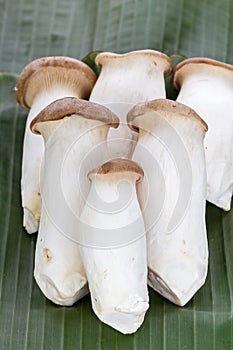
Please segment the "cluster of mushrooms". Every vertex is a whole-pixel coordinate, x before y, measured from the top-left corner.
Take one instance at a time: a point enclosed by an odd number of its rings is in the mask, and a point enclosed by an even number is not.
[[[93,310],[99,319],[122,333],[134,333],[141,325],[149,305],[147,284],[170,301],[180,306],[185,305],[205,282],[208,264],[208,249],[205,219],[205,205],[207,200],[228,212],[233,190],[233,159],[232,155],[233,125],[233,66],[206,58],[196,58],[186,59],[177,65],[174,74],[174,84],[180,91],[176,101],[166,99],[165,82],[164,78],[173,72],[172,60],[166,55],[154,50],[141,50],[122,54],[103,52],[97,55],[95,63],[101,67],[99,78],[84,62],[68,57],[43,57],[32,62],[23,69],[15,89],[17,102],[29,111],[26,125],[23,152],[21,187],[22,191],[23,225],[28,233],[38,232],[36,247],[34,276],[39,287],[47,298],[59,305],[72,305],[90,291]]]

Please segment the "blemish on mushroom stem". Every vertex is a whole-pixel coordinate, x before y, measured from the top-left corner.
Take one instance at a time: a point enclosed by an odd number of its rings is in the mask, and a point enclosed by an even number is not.
[[[108,271],[107,269],[105,270],[104,271],[104,279],[108,278],[107,277]]]
[[[47,262],[50,262],[52,260],[52,256],[49,249],[47,248],[43,248],[43,253],[47,260]]]

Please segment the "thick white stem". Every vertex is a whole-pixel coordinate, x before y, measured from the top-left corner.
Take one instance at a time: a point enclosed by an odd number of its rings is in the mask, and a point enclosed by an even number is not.
[[[178,115],[174,112],[164,111],[149,111],[134,121],[140,128],[139,139],[132,158],[141,165],[145,172],[144,180],[138,184],[138,194],[147,233],[147,245],[149,274],[148,279],[149,285],[172,302],[181,306],[187,303],[198,289],[202,286],[206,278],[208,262],[208,251],[205,220],[206,176],[203,142],[204,130],[200,122],[186,116]]]
[[[133,106],[133,104],[126,103],[122,102],[117,102],[113,103],[100,103],[109,109],[113,112],[119,117],[120,121],[119,127],[116,129],[110,128],[108,134],[108,142],[107,146],[110,154],[111,154],[112,158],[119,158],[123,157],[124,158],[131,159],[138,137],[138,133],[128,128],[127,123],[126,117],[128,112]]]
[[[88,120],[77,115],[73,115],[61,120],[37,123],[37,128],[44,137],[45,147],[41,187],[42,203],[42,211],[35,256],[35,278],[44,295],[55,303],[65,305],[71,305],[84,295],[88,290],[86,277],[80,256],[77,240],[77,230],[79,218],[90,186],[86,175],[93,167],[108,159],[103,147],[98,150],[98,145],[105,142],[109,126],[98,121]]]
[[[25,130],[23,150],[22,167],[21,189],[22,205],[24,212],[23,224],[28,233],[33,233],[38,230],[41,208],[41,200],[40,177],[41,160],[44,152],[44,146],[42,138],[35,135],[30,131],[30,124],[33,118],[44,108],[52,102],[63,97],[79,97],[76,92],[65,86],[54,86],[53,89],[44,91],[37,95],[29,112]]]
[[[87,281],[79,251],[78,244],[65,236],[64,236],[63,232],[60,232],[46,211],[47,209],[42,207],[40,227],[36,246],[34,275],[37,282],[44,295],[56,304],[69,306],[81,298],[88,293]]]
[[[104,105],[117,114],[121,122],[120,126],[116,129],[111,129],[108,136],[109,148],[113,157],[122,157],[131,158],[138,134],[133,131],[128,129],[127,125],[126,116],[129,110],[134,104],[157,98],[166,98],[164,75],[171,68],[172,64],[167,56],[151,50],[142,50],[122,54],[102,53],[97,56],[97,60],[101,66],[101,72],[94,87],[90,96],[90,100]]]
[[[146,242],[144,231],[145,229],[138,202],[135,187],[135,181],[132,181],[132,173],[131,178],[122,173],[116,176],[116,174],[106,175],[101,179],[97,175],[97,179],[92,179],[92,185],[84,209],[80,218],[84,228],[85,244],[80,245],[80,250],[87,275],[91,295],[93,310],[101,321],[109,325],[122,333],[133,333],[139,328],[143,321],[145,313],[148,308],[147,275]],[[94,229],[94,235],[91,234]],[[108,177],[107,181],[104,177]]]
[[[233,105],[233,71],[219,67],[203,64],[198,64],[197,69],[191,70],[184,76],[180,92],[176,100],[181,102],[196,110],[199,115],[208,123],[208,130],[205,140],[205,152],[207,168],[207,200],[219,207],[225,210],[230,210],[232,193],[233,193],[233,154],[232,150],[233,142],[233,119],[232,115]]]

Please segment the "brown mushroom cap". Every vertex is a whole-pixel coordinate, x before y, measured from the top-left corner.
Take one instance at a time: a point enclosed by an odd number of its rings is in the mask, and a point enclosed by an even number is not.
[[[104,175],[109,174],[126,172],[130,173],[134,173],[138,175],[139,177],[137,181],[138,183],[142,180],[144,176],[144,172],[142,168],[135,162],[131,160],[127,159],[124,159],[118,158],[107,162],[89,172],[87,177],[89,177],[94,174],[99,175]]]
[[[96,103],[75,98],[76,97],[67,97],[60,99],[53,102],[43,109],[32,121],[30,127],[33,133],[40,134],[36,127],[37,123],[60,120],[64,118],[72,115],[77,114],[82,117],[87,119],[98,120],[106,124],[111,125],[111,127],[117,128],[119,124],[119,118],[112,112],[107,108]]]
[[[60,56],[55,56],[51,57],[43,57],[35,60],[28,64],[22,71],[15,89],[17,102],[25,108],[29,110],[36,94],[42,89],[46,89],[55,83],[64,84],[78,88],[78,86],[82,85],[83,95],[79,98],[88,98],[93,87],[96,81],[96,75],[86,64],[73,58]]]
[[[221,68],[224,70],[229,72],[229,71],[233,72],[233,65],[212,59],[201,57],[194,57],[196,58],[192,58],[186,59],[179,63],[176,67],[173,79],[174,86],[178,89],[180,89],[182,82],[183,76],[188,70],[193,68],[194,66],[198,67],[199,70],[201,66],[208,66],[214,68]]]
[[[164,67],[164,74],[165,76],[169,75],[172,71],[173,69],[173,65],[171,59],[165,54],[161,52],[153,50],[140,50],[128,52],[129,53],[120,54],[108,52],[103,52],[99,53],[96,57],[95,62],[97,65],[102,66],[106,60],[111,59],[128,59],[134,57],[136,58],[143,55],[149,57],[154,60],[155,65],[157,65],[159,61]]]
[[[170,113],[174,113],[174,114],[189,118],[194,118],[201,123],[201,124],[205,131],[207,131],[208,127],[204,120],[192,109],[189,107],[179,102],[167,99],[154,99],[156,100],[149,101],[135,105],[132,109],[128,112],[127,117],[128,126],[133,130],[134,130],[138,131],[138,127],[135,125],[134,121],[139,117],[145,114],[149,111],[164,111]]]

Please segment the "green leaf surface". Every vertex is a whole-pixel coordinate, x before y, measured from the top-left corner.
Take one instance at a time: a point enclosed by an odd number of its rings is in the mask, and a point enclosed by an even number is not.
[[[36,240],[36,235],[27,235],[22,227],[22,214],[20,192],[22,146],[27,112],[16,104],[13,90],[19,73],[25,64],[38,57],[52,55],[66,55],[77,58],[83,58],[90,52],[99,51],[125,52],[136,49],[149,48],[162,51],[170,55],[177,53],[188,57],[197,56],[204,56],[224,61],[233,64],[233,0],[144,0],[35,0],[0,0],[0,71],[9,73],[0,74],[0,350],[42,349],[134,350],[148,349],[153,350],[233,350],[233,211],[226,213],[209,204],[207,206],[207,224],[210,255],[209,260],[209,271],[206,283],[183,309],[167,301],[150,289],[150,308],[140,329],[133,335],[122,335],[99,321],[92,311],[89,295],[72,307],[59,307],[46,300],[37,286],[33,278],[34,253]],[[175,96],[171,86],[168,81],[168,91],[171,98]]]
[[[95,60],[96,57],[100,51],[93,51],[95,52],[91,52],[86,55],[86,56],[81,60],[85,63],[94,71],[97,76],[98,77],[100,73],[101,69],[100,67],[96,65]]]

